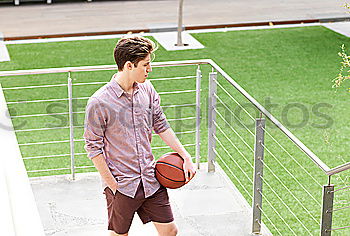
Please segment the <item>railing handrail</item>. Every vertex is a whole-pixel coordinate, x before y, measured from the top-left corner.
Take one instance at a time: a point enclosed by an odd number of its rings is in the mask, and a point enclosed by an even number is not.
[[[4,71],[0,71],[0,77],[9,76],[29,75],[44,74],[59,73],[76,72],[93,71],[114,70],[118,70],[117,65],[102,65],[98,66],[88,66],[70,67],[54,68],[38,69],[26,70]],[[209,64],[213,61],[209,59],[204,59],[202,60],[191,60],[177,61],[155,62],[151,63],[152,67],[157,67],[178,66],[194,65],[203,64]]]
[[[214,68],[233,86],[246,98],[290,139],[298,147],[322,170],[328,175],[333,175],[349,169],[350,169],[350,162],[343,164],[331,169],[321,160],[308,148],[294,135],[285,127],[268,111],[259,103],[237,83],[223,70],[211,59],[203,59],[199,60],[170,61],[162,62],[154,62],[150,64],[154,67],[179,66],[195,65],[204,64],[210,64]],[[101,65],[99,66],[91,66],[69,67],[55,68],[41,69],[27,70],[5,71],[0,71],[0,77],[9,76],[28,75],[57,73],[74,72],[92,71],[113,70],[117,70],[117,65]]]

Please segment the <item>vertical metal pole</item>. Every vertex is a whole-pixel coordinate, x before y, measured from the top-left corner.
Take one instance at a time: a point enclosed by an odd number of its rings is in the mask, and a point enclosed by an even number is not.
[[[216,147],[216,141],[214,137],[215,137],[216,133],[216,127],[214,123],[216,120],[216,110],[215,112],[216,104],[216,99],[215,95],[217,91],[217,83],[216,85],[217,78],[217,74],[216,72],[213,72],[209,73],[209,97],[208,118],[208,172],[213,172],[215,171],[215,167],[214,163],[216,156],[214,150]]]
[[[321,236],[331,236],[332,219],[333,206],[334,194],[334,185],[328,184],[330,185],[324,186],[323,187],[323,205],[322,210],[321,229]]]
[[[183,42],[182,41],[182,28],[183,12],[183,4],[184,0],[179,0],[178,18],[178,24],[177,41],[176,46],[184,46]]]
[[[263,171],[264,149],[263,144],[264,146],[264,138],[265,120],[264,118],[256,119],[256,128],[255,141],[254,174],[254,181],[253,204],[252,208],[253,210],[253,215],[252,234],[260,234],[261,230],[261,219],[262,199]]]
[[[74,140],[74,128],[73,109],[73,103],[72,84],[72,78],[71,80],[70,72],[68,72],[68,84],[69,110],[69,118],[70,136],[70,146],[71,164],[71,169],[72,179],[75,180],[75,159]]]
[[[201,91],[201,79],[202,75],[199,64],[197,69],[196,76],[196,165],[198,170],[200,167],[200,132],[201,114],[201,105],[200,101]]]

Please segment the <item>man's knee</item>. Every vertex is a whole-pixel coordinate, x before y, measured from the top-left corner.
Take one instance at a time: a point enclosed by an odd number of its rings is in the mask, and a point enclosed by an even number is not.
[[[178,230],[176,224],[174,222],[170,223],[161,223],[153,222],[158,232],[158,236],[176,236],[178,234]]]
[[[169,233],[169,235],[174,236],[176,236],[178,234],[178,230],[176,226],[174,227],[173,227]]]
[[[176,236],[178,234],[178,230],[176,226],[177,225],[172,225],[172,227],[170,227],[167,229],[168,230],[159,236]]]

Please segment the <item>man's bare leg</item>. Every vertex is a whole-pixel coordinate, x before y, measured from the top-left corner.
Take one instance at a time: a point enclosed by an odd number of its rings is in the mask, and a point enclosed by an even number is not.
[[[158,235],[161,236],[176,236],[178,232],[178,230],[176,224],[173,222],[167,223],[163,223],[153,222],[158,232]]]
[[[109,236],[128,236],[128,233],[124,234],[118,234],[113,231],[109,231]]]

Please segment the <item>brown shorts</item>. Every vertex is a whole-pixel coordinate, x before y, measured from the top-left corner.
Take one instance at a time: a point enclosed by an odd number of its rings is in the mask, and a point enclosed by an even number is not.
[[[142,222],[145,224],[151,221],[162,223],[169,223],[174,220],[171,208],[167,191],[165,187],[161,186],[152,196],[145,198],[142,182],[141,180],[136,193],[135,198],[129,197],[117,191],[115,195],[113,193],[111,189],[107,187],[105,188],[104,193],[106,196],[108,215],[108,230],[112,230],[118,234],[125,234],[129,231],[135,212],[138,214]]]

